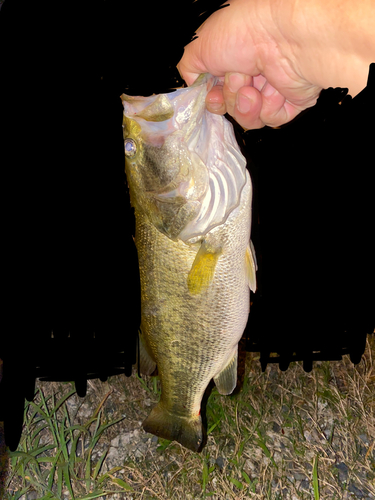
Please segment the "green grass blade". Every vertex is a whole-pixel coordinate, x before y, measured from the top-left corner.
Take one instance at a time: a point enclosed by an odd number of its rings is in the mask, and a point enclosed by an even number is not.
[[[17,451],[13,452],[10,452],[10,456],[17,456],[21,458],[22,458],[22,465],[25,466],[31,461],[37,468],[39,471],[40,474],[40,471],[38,462],[35,457],[28,453],[21,451]]]
[[[240,401],[240,405],[241,405],[245,407],[250,410],[251,413],[259,419],[261,419],[261,415],[260,414],[253,406],[250,402],[244,401]]]
[[[230,477],[229,480],[233,484],[240,490],[244,489],[243,488],[243,484],[241,482],[234,478]]]
[[[244,472],[242,469],[241,474],[244,479],[246,483],[250,485],[251,483],[251,481],[248,475],[245,471]]]
[[[123,470],[123,467],[119,466],[113,467],[110,471],[106,472],[100,476],[98,480],[98,484],[102,483],[103,481],[115,473],[121,470]]]
[[[127,483],[121,479],[114,476],[110,474],[108,474],[108,476],[114,484],[116,484],[121,487],[126,491],[133,491],[133,488]]]
[[[63,418],[63,420],[60,426],[59,434],[60,448],[62,451],[64,458],[65,462],[68,462],[69,460],[69,455],[67,447],[67,442],[66,442],[64,425],[65,423],[65,418]]]
[[[202,477],[202,488],[203,492],[205,491],[208,480],[208,469],[207,460],[205,459],[203,460]]]
[[[135,375],[137,379],[138,379],[142,386],[144,390],[146,390],[148,393],[153,394],[153,391],[150,389],[148,387],[145,381],[140,377],[139,376],[137,373],[136,375]]]
[[[46,428],[48,428],[48,424],[46,423],[47,424],[37,427],[35,431],[31,434],[30,439],[31,442],[34,442],[35,438]],[[33,422],[33,425],[36,425],[37,423],[38,422]],[[39,419],[37,420],[41,420],[43,419]]]
[[[48,412],[44,411],[41,406],[42,402],[40,405],[38,405],[32,401],[29,404],[29,406],[34,408],[34,414],[38,414],[37,413],[46,421],[48,420],[49,416]]]
[[[51,470],[48,481],[48,486],[47,486],[49,490],[52,490],[53,482],[54,484],[54,479],[58,461],[61,454],[61,450],[58,450],[57,454],[56,455],[52,464]]]
[[[101,435],[106,429],[115,424],[123,420],[124,420],[125,417],[121,417],[113,421],[107,423],[100,426],[96,433],[96,435],[94,435],[90,444],[90,449],[93,449],[95,446]]]
[[[96,422],[95,429],[93,435],[95,436],[97,433],[100,426],[101,412],[102,414],[101,410],[100,410],[96,418]]]
[[[260,429],[257,429],[257,433],[259,437],[260,438],[256,440],[256,442],[261,448],[264,452],[266,456],[270,459],[275,468],[278,469],[278,467],[271,454],[268,448],[265,443],[263,438],[259,430]]]
[[[28,486],[18,491],[14,492],[14,495],[11,497],[6,497],[9,498],[11,500],[17,500],[24,495],[30,490],[30,486]]]
[[[106,492],[99,490],[97,490],[93,492],[88,494],[83,497],[80,497],[75,500],[90,500],[104,496],[114,493],[117,493],[115,492]]]
[[[61,497],[62,493],[63,477],[63,471],[61,466],[60,465],[57,469],[57,496],[60,497]]]
[[[73,389],[70,391],[61,398],[54,406],[51,412],[51,416],[55,414],[56,414],[57,410],[64,404],[66,400],[70,398],[76,391],[77,390]]]
[[[215,423],[211,425],[207,431],[207,435],[209,435],[221,422],[221,418],[220,418],[214,422]]]
[[[89,449],[88,455],[86,461],[85,473],[86,489],[89,490],[91,485],[91,449]]]
[[[82,450],[84,450],[84,437],[87,432],[87,430],[86,426],[80,425],[75,425],[71,427],[70,427],[69,431],[72,431],[70,436],[74,436],[72,443],[71,449],[70,451],[69,462],[71,466],[74,466],[76,459],[76,451],[79,439],[82,439]],[[74,431],[78,431],[75,436],[74,435]]]
[[[38,459],[38,463],[49,463],[53,464],[55,460],[55,457],[39,457]]]
[[[87,426],[85,425],[81,425],[77,424],[70,427],[69,426],[69,431],[75,432],[73,431],[78,430],[82,432],[86,432],[87,430]]]
[[[52,444],[48,445],[46,445],[36,449],[29,451],[29,454],[33,456],[37,456],[43,453],[48,450],[57,448],[56,447],[56,445]],[[39,462],[39,459],[38,460]]]
[[[320,498],[319,491],[318,472],[318,455],[316,455],[313,466],[313,480],[314,498],[315,500],[319,500]]]
[[[92,476],[94,481],[95,481],[99,473],[103,463],[108,453],[109,449],[109,447],[102,455],[98,461],[96,465]]]
[[[67,462],[63,467],[63,475],[66,486],[70,494],[71,498],[71,500],[75,500],[74,494],[72,488],[69,469],[69,465]]]
[[[41,389],[39,389],[39,393],[41,400],[41,404],[39,405],[35,405],[40,411],[40,413],[44,418],[48,424],[49,428],[51,431],[55,445],[58,446],[58,439],[56,431],[56,425],[51,416],[49,412],[47,402]],[[29,403],[33,406],[35,406],[33,402]],[[42,410],[41,406],[43,406],[44,410]]]

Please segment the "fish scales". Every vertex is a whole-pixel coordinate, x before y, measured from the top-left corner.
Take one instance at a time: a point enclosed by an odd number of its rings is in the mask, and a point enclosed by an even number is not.
[[[249,214],[250,190],[248,185],[243,193],[244,201],[239,212],[230,217],[225,228],[218,228],[215,232],[223,238],[223,253],[216,266],[214,280],[204,295],[190,295],[186,278],[193,264],[197,251],[197,245],[188,246],[181,242],[174,242],[159,232],[147,221],[146,217],[138,217],[136,225],[136,243],[138,251],[142,291],[142,316],[141,331],[147,346],[154,355],[156,363],[161,368],[162,400],[173,394],[174,406],[173,410],[178,411],[187,404],[198,414],[202,394],[211,379],[220,371],[228,357],[228,352],[232,353],[240,339],[227,334],[235,329],[240,337],[246,325],[249,308],[249,290],[244,256],[248,244],[250,227],[248,218]],[[181,370],[184,366],[183,377],[176,377],[175,374]],[[181,394],[186,394],[188,399],[181,403]],[[238,218],[242,218],[242,223],[236,224]],[[235,248],[231,240],[231,236],[236,243]],[[166,332],[162,337],[159,332]]]
[[[200,413],[203,395],[212,377],[222,395],[232,392],[236,384],[237,348],[248,318],[250,285],[255,291],[255,263],[250,244],[252,186],[249,175],[238,152],[232,151],[233,172],[229,174],[225,169],[229,168],[224,161],[224,175],[228,175],[228,187],[219,175],[213,179],[211,173],[200,171],[190,164],[195,161],[201,170],[213,163],[203,149],[208,147],[205,135],[196,141],[197,128],[191,118],[207,113],[204,108],[204,97],[214,80],[205,74],[196,85],[194,99],[187,95],[191,88],[180,91],[185,100],[185,108],[181,102],[168,112],[168,101],[161,110],[158,101],[157,116],[163,113],[164,119],[157,122],[152,113],[153,99],[144,97],[147,110],[146,118],[140,118],[142,98],[123,97],[125,110],[124,129],[126,160],[126,171],[136,218],[135,243],[138,251],[141,285],[141,370],[150,374],[157,365],[161,383],[161,400],[143,424],[146,431],[171,440],[176,440],[188,448],[197,451],[202,447],[203,431]],[[162,186],[157,170],[163,169],[163,158],[168,163],[172,157],[174,161],[172,175],[165,175],[167,186]],[[235,145],[234,135],[228,138],[227,122],[221,130],[217,122],[216,127],[229,143],[221,153]],[[180,124],[163,123],[163,134],[153,125],[177,119],[176,108],[184,113]],[[158,154],[148,155],[147,149],[151,142],[151,149],[159,148]],[[209,127],[211,117],[203,124],[197,119],[198,126]],[[172,102],[180,97],[178,92],[170,94]],[[180,141],[175,142],[168,140],[175,133]],[[220,196],[215,198],[215,190],[221,184]],[[137,98],[136,111],[130,106]],[[137,150],[126,151],[128,144]],[[186,138],[189,148],[181,146]],[[209,207],[202,215],[202,208],[205,204]],[[152,171],[156,172],[157,179],[152,180]],[[201,154],[197,160],[194,155],[197,151]],[[189,189],[196,192],[189,198]],[[215,156],[213,162],[223,161]],[[150,168],[151,155],[154,162]],[[162,154],[167,145],[167,154]]]

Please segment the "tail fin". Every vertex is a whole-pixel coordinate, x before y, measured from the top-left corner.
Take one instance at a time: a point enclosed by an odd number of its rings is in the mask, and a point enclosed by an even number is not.
[[[200,415],[193,417],[184,417],[169,413],[160,403],[152,409],[150,416],[143,422],[143,427],[145,431],[155,435],[172,441],[175,440],[185,447],[196,452],[200,451],[203,443],[203,430],[202,421]]]

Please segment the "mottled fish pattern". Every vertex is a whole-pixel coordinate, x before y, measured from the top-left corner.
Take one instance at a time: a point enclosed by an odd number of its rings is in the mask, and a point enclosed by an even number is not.
[[[256,264],[250,239],[252,187],[245,160],[240,151],[230,122],[223,117],[209,113],[205,107],[205,96],[215,83],[215,78],[205,73],[190,87],[165,94],[142,97],[122,96],[124,111],[123,123],[127,179],[136,219],[135,241],[138,252],[141,282],[140,368],[143,373],[151,374],[157,365],[161,383],[161,399],[143,424],[145,430],[163,438],[176,441],[196,452],[202,448],[203,431],[200,413],[202,396],[212,378],[221,394],[230,394],[236,386],[238,344],[246,325],[249,312],[249,290],[256,288]]]

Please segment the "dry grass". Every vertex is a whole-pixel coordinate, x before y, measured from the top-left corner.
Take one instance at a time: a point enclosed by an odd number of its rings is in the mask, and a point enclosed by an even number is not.
[[[208,433],[207,445],[200,454],[189,451],[176,443],[165,441],[143,432],[141,423],[159,397],[158,383],[150,377],[138,378],[113,377],[106,384],[90,380],[88,395],[83,401],[73,394],[66,402],[69,419],[65,418],[67,451],[69,455],[69,427],[87,424],[87,434],[81,435],[83,454],[71,460],[71,484],[75,499],[94,498],[89,492],[102,492],[97,498],[120,499],[237,499],[281,500],[375,498],[375,360],[375,340],[372,334],[368,340],[365,354],[360,364],[354,366],[346,356],[341,362],[316,362],[312,373],[304,373],[301,363],[293,363],[286,372],[280,372],[277,366],[269,366],[263,374],[254,354],[247,353],[245,377],[240,391],[229,397],[220,396],[214,388],[206,409]],[[25,467],[11,477],[7,499],[15,499],[23,487],[30,487],[33,471]],[[45,396],[56,393],[58,398],[72,388],[69,384],[39,383]],[[99,426],[120,418],[119,422],[105,429],[90,451],[90,445]],[[71,498],[62,475],[61,495],[55,485],[53,495],[45,498]],[[52,463],[41,461],[40,465],[47,477]],[[34,428],[31,424],[24,432],[23,445]],[[60,424],[64,421],[61,408],[55,415]],[[39,456],[53,456],[57,449],[52,449]],[[13,457],[13,473],[21,458]],[[95,466],[104,455],[100,470]],[[42,440],[50,443],[47,433]]]

